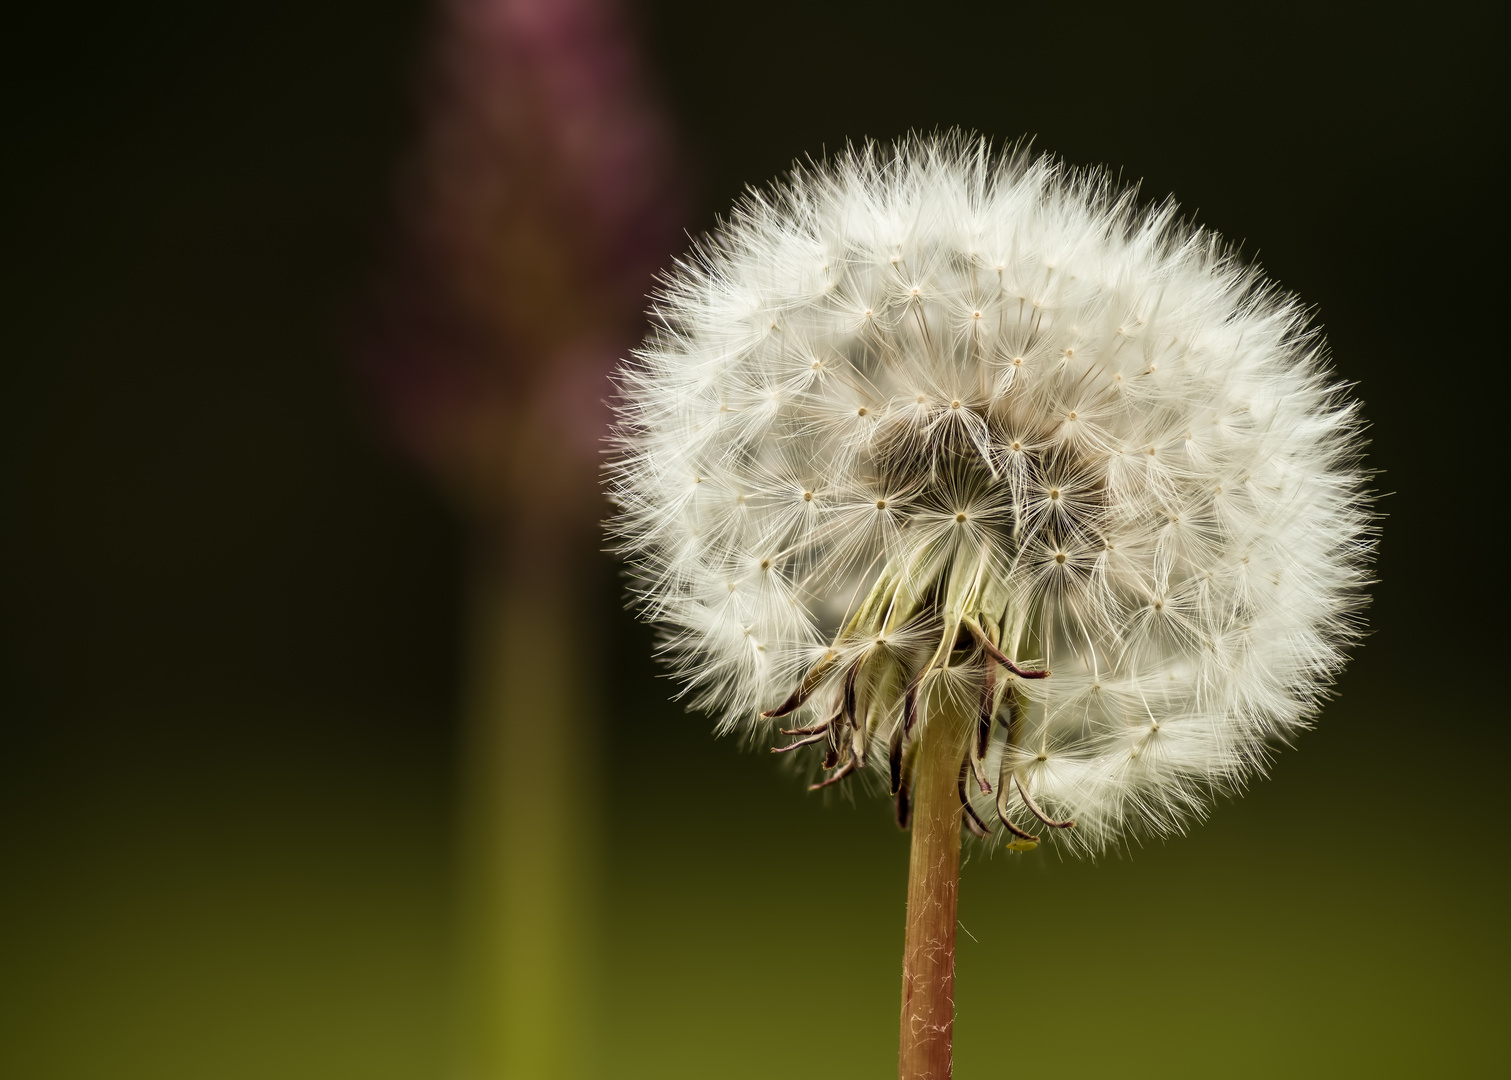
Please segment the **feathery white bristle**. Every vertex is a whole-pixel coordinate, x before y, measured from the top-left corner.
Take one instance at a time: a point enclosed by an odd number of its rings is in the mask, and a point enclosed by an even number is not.
[[[853,752],[885,775],[910,676],[944,655],[935,698],[966,677],[948,662],[962,618],[979,621],[1016,664],[1051,669],[1048,679],[1003,678],[991,703],[1012,727],[996,726],[989,757],[1050,816],[1076,819],[1070,839],[1094,851],[1133,827],[1173,832],[1265,763],[1268,745],[1306,723],[1356,635],[1372,532],[1356,406],[1326,372],[1322,344],[1298,303],[1234,258],[1212,234],[1178,222],[1171,203],[1145,211],[1103,176],[952,136],[861,148],[751,196],[666,279],[654,311],[658,328],[620,374],[619,455],[611,470],[617,533],[637,575],[645,612],[666,630],[665,650],[699,706],[718,713],[723,728],[759,724],[807,676],[815,685],[791,721],[814,724],[843,709],[847,673],[862,701]],[[1003,813],[1023,828],[1036,823],[1020,799]]]

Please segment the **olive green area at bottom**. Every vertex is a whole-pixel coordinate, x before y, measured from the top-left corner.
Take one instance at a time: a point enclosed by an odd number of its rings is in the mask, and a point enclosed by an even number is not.
[[[27,761],[26,775],[7,775],[6,886],[0,899],[0,945],[6,969],[0,1013],[0,1075],[34,1078],[425,1078],[450,1075],[451,824],[446,756],[372,717],[336,724],[289,716],[132,716],[76,742],[11,740],[9,762]],[[1091,862],[1063,860],[1049,848],[1018,857],[968,850],[961,886],[956,1076],[1485,1076],[1500,1066],[1495,1020],[1506,1013],[1505,841],[1471,793],[1440,815],[1392,769],[1392,746],[1365,738],[1384,705],[1345,694],[1275,772],[1188,835]],[[884,799],[811,796],[769,759],[708,738],[705,721],[643,695],[663,685],[645,678],[611,746],[617,765],[599,840],[609,855],[598,990],[604,1030],[563,1032],[563,1038],[596,1040],[607,1077],[876,1077],[893,1069],[907,849]],[[1462,791],[1491,792],[1497,754],[1458,755]]]

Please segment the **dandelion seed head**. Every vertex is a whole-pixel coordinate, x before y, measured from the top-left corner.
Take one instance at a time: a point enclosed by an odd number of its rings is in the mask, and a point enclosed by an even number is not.
[[[636,577],[636,592],[693,704],[717,714],[722,729],[768,730],[772,713],[827,732],[830,759],[883,778],[915,724],[979,698],[992,734],[971,760],[999,789],[977,808],[1026,829],[1051,817],[1077,822],[1054,835],[1093,852],[1131,831],[1176,832],[1266,764],[1272,746],[1309,722],[1357,634],[1373,534],[1356,405],[1327,371],[1323,344],[1299,304],[1165,204],[1146,209],[1102,175],[949,135],[856,149],[750,196],[664,280],[654,311],[656,329],[619,375],[618,451],[609,483],[620,510],[613,527]]]

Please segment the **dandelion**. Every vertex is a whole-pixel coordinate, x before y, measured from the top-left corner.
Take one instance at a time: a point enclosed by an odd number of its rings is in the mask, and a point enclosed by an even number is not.
[[[666,278],[654,312],[657,329],[620,375],[619,454],[611,470],[617,529],[645,613],[664,629],[663,649],[695,705],[718,714],[720,730],[786,738],[773,752],[809,758],[815,789],[864,782],[891,792],[900,826],[913,828],[902,1024],[902,1076],[948,1075],[956,892],[961,830],[1023,852],[1052,837],[1074,851],[1097,852],[1133,833],[1173,834],[1265,766],[1271,747],[1307,725],[1357,633],[1371,532],[1357,406],[1327,372],[1323,344],[1299,304],[1166,204],[1145,210],[1104,176],[951,136],[855,150],[750,196]]]

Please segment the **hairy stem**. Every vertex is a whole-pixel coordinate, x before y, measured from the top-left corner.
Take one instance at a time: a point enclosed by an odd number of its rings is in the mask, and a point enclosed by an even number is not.
[[[951,1075],[957,897],[961,841],[960,803],[957,791],[959,767],[967,746],[967,728],[958,709],[947,705],[932,712],[923,728],[914,773],[914,801],[903,970],[899,1066],[899,1080],[944,1080]]]

